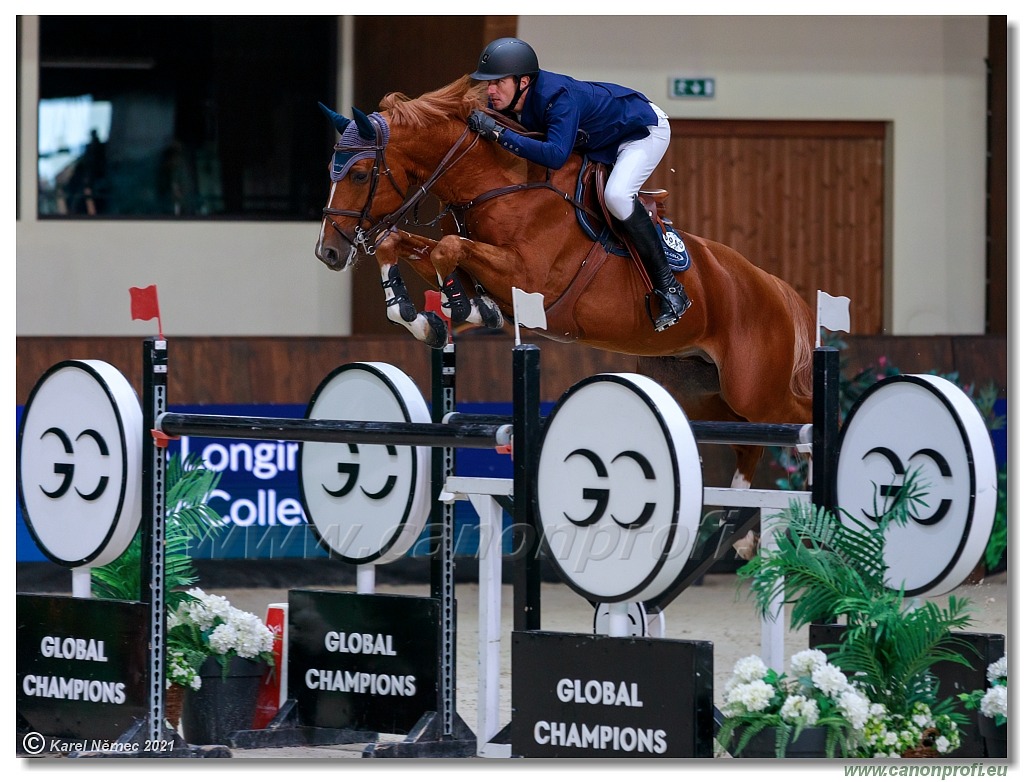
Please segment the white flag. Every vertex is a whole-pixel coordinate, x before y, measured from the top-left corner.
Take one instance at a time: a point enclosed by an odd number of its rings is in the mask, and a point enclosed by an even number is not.
[[[547,323],[544,308],[544,298],[542,293],[527,293],[517,288],[512,287],[514,315],[517,324],[527,328],[547,329]]]
[[[844,296],[834,297],[822,291],[818,291],[818,326],[833,331],[849,332],[850,326],[850,316],[849,312],[850,298]]]

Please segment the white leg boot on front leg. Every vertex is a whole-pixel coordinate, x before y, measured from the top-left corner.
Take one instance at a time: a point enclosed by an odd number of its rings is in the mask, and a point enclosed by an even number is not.
[[[385,291],[385,302],[387,317],[392,322],[403,326],[417,339],[436,349],[442,348],[447,342],[447,327],[442,319],[433,312],[419,312],[411,300],[396,264],[386,264],[381,266],[382,286]]]

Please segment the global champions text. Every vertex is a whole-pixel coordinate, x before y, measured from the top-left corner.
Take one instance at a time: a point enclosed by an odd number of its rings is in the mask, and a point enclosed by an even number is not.
[[[341,692],[361,694],[402,696],[409,697],[416,694],[416,676],[352,671],[314,669],[306,670],[304,678],[306,686],[311,690]],[[392,657],[396,656],[392,635],[385,634],[352,633],[331,631],[325,634],[324,647],[331,652],[346,654],[377,655]]]

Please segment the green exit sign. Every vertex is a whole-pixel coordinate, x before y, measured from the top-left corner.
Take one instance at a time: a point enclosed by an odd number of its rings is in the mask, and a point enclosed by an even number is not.
[[[709,98],[714,97],[715,91],[715,80],[712,78],[670,78],[670,97],[675,98]]]

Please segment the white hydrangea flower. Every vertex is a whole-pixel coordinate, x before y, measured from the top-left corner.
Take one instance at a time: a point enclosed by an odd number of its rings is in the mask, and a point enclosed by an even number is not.
[[[790,666],[791,671],[797,676],[809,675],[817,668],[827,663],[827,658],[824,652],[816,649],[808,649],[797,653],[791,657]]]
[[[755,680],[760,679],[766,675],[769,669],[761,658],[755,655],[752,655],[741,659],[737,662],[734,668],[734,674],[740,682],[751,682]]]
[[[197,599],[183,604],[186,617],[202,631],[210,629],[216,622],[227,614],[231,607],[229,601],[224,597],[205,593],[202,589],[197,587],[188,590],[188,594]]]
[[[1007,688],[1003,685],[996,685],[986,691],[980,703],[979,708],[980,712],[987,717],[993,718],[997,716],[1006,716],[1007,712]]]
[[[229,624],[221,624],[215,628],[210,634],[208,641],[210,646],[216,654],[225,654],[233,650],[237,643],[238,636],[236,626]]]
[[[994,684],[997,680],[1002,679],[1007,677],[1007,659],[1005,655],[987,667],[987,681]]]
[[[235,647],[239,656],[246,658],[253,658],[264,652],[272,651],[274,635],[267,626],[254,615],[235,609],[230,618],[231,623],[235,629]]]
[[[815,725],[820,717],[820,710],[816,702],[801,695],[789,695],[780,710],[780,716],[786,721],[792,723],[803,722],[810,726]]]
[[[852,688],[840,694],[837,703],[839,710],[855,730],[861,730],[867,722],[869,714],[869,700],[863,695]]]
[[[950,751],[951,747],[949,739],[944,736],[940,736],[936,739],[935,746],[939,753],[944,754]]]
[[[829,663],[825,663],[814,670],[811,674],[812,681],[816,687],[820,690],[827,696],[832,697],[848,689],[848,682],[846,677],[839,668]]]
[[[761,680],[756,680],[737,686],[734,691],[735,701],[741,704],[750,712],[756,712],[764,710],[769,704],[774,694],[773,687]]]

